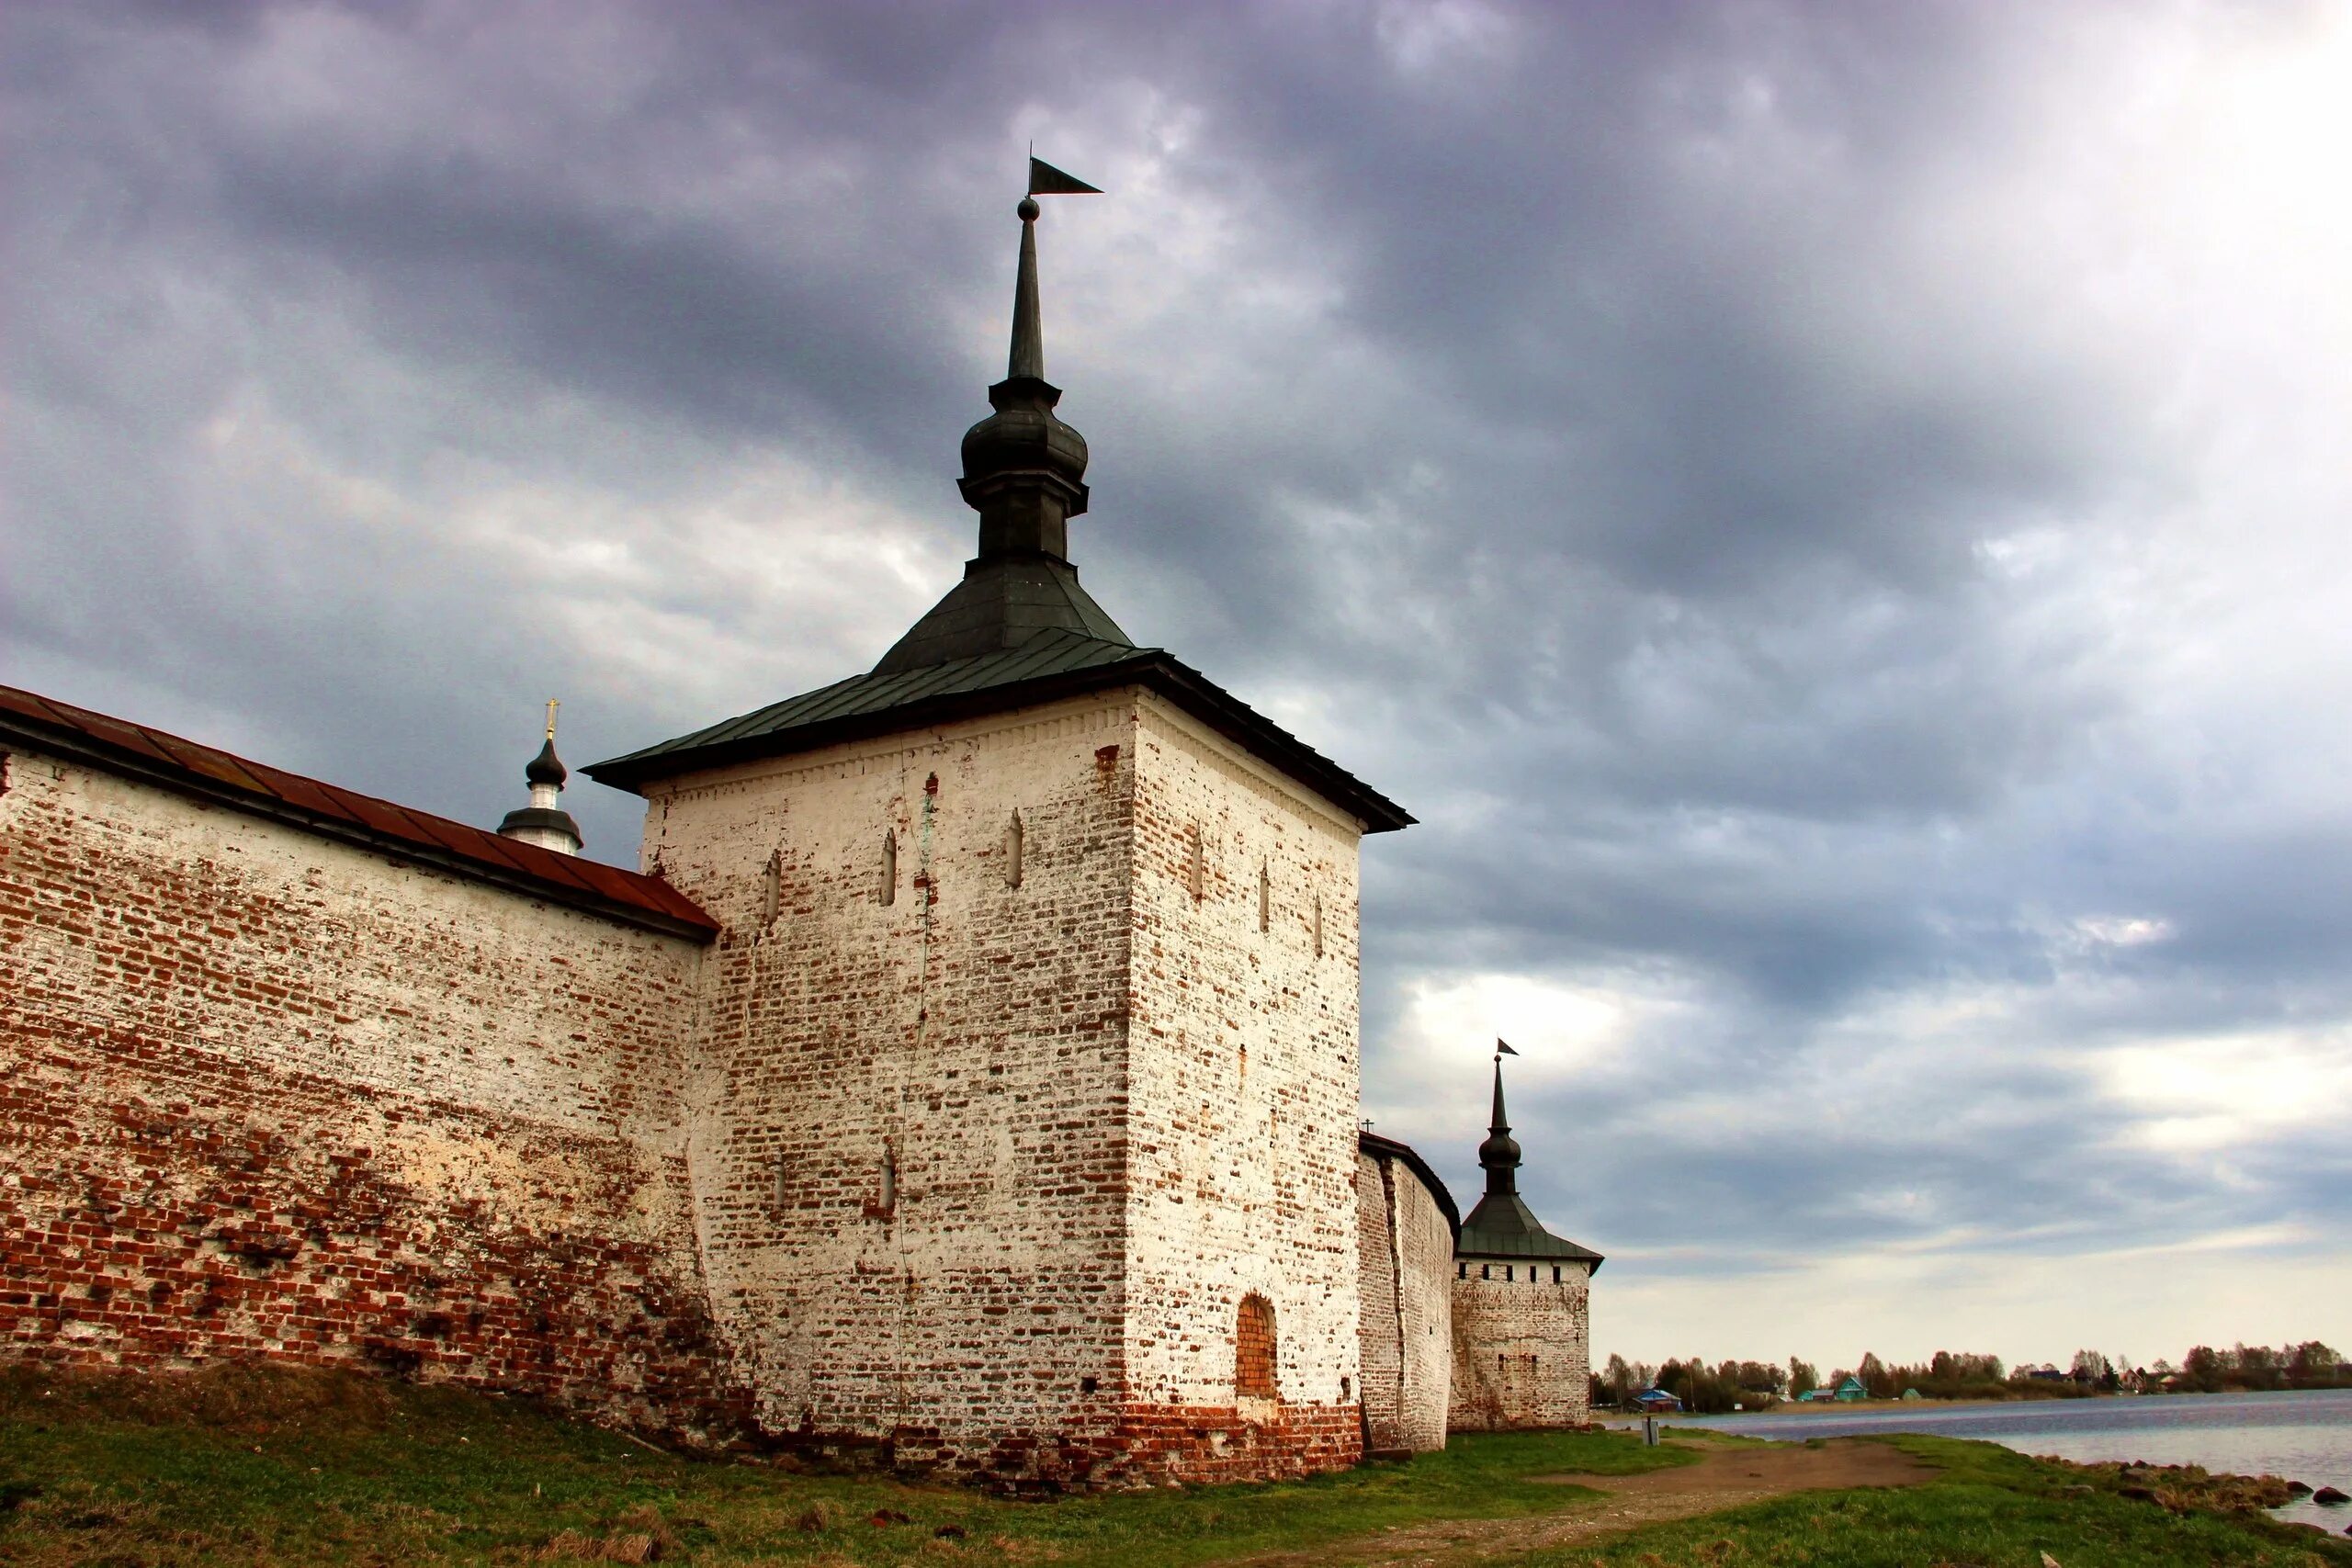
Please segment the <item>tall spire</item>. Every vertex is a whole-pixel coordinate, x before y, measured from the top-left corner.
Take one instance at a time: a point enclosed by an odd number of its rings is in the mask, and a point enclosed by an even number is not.
[[[979,558],[1038,554],[1058,561],[1067,559],[1067,519],[1086,512],[1089,492],[1082,480],[1089,456],[1082,435],[1054,414],[1062,392],[1045,379],[1035,226],[1040,211],[1035,198],[1023,197],[1017,210],[1022,227],[1007,377],[988,390],[993,412],[969,429],[961,444],[965,472],[960,487],[964,499],[980,513]]]
[[[1023,197],[1017,209],[1021,232],[1006,378],[988,389],[992,412],[963,436],[961,495],[979,514],[978,552],[966,567],[965,579],[875,666],[877,674],[897,673],[1008,649],[1044,631],[1070,631],[1098,641],[1130,647],[1131,640],[1079,584],[1069,558],[1068,520],[1087,511],[1089,492],[1083,479],[1089,458],[1085,439],[1054,412],[1062,392],[1045,379],[1035,225],[1041,210],[1034,197]],[[1033,164],[1031,189],[1053,195],[1092,189],[1046,166],[1044,184]]]
[[[1510,1281],[1515,1259],[1531,1263],[1525,1280],[1535,1281],[1534,1260],[1564,1266],[1571,1261],[1598,1269],[1601,1256],[1547,1231],[1517,1192],[1517,1172],[1521,1163],[1521,1148],[1512,1136],[1507,1115],[1501,1076],[1501,1056],[1519,1054],[1498,1040],[1495,1060],[1489,1134],[1478,1146],[1477,1158],[1486,1174],[1486,1192],[1461,1224],[1456,1239],[1457,1258],[1501,1260],[1504,1266],[1490,1277]]]
[[[1029,378],[1042,382],[1045,377],[1039,304],[1035,225],[1041,211],[1034,198],[1024,197],[1016,209],[1022,223],[1016,285],[1007,379]]]
[[[1521,1162],[1521,1148],[1511,1136],[1506,1114],[1499,1055],[1494,1065],[1493,1093],[1489,1135],[1478,1147],[1478,1159],[1486,1174],[1487,1194],[1510,1196],[1516,1192],[1516,1170]]]

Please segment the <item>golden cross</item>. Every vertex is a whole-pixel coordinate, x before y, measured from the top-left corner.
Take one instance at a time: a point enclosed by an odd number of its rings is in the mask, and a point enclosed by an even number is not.
[[[556,736],[557,711],[560,706],[559,701],[551,698],[548,700],[547,706],[548,715],[547,718],[546,738],[551,742]]]

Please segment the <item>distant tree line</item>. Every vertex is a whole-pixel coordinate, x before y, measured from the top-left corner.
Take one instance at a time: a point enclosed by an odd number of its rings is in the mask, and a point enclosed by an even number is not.
[[[1624,1406],[1636,1395],[1655,1386],[1678,1397],[1686,1408],[1702,1413],[1727,1413],[1736,1408],[1765,1409],[1788,1395],[1791,1371],[1804,1365],[1792,1359],[1789,1368],[1754,1361],[1724,1360],[1710,1367],[1702,1359],[1669,1359],[1659,1365],[1629,1361],[1612,1353],[1600,1372],[1593,1375],[1591,1395],[1594,1404]]]
[[[2177,1368],[2161,1359],[2149,1369],[2136,1370],[2132,1375],[2141,1386],[2194,1392],[2261,1391],[2352,1387],[2352,1368],[2337,1351],[2319,1340],[2312,1340],[2280,1348],[2239,1344],[2226,1350],[2200,1345],[2190,1348]]]
[[[2068,1367],[2026,1365],[2009,1370],[1996,1355],[1939,1351],[1926,1363],[1889,1365],[1867,1351],[1852,1369],[1838,1368],[1824,1381],[1814,1365],[1792,1355],[1784,1365],[1726,1359],[1711,1364],[1702,1357],[1673,1359],[1654,1366],[1612,1354],[1590,1381],[1593,1404],[1626,1407],[1639,1394],[1654,1387],[1674,1396],[1688,1409],[1703,1415],[1760,1409],[1823,1389],[1836,1389],[1852,1375],[1872,1399],[1897,1399],[1913,1391],[1925,1399],[2084,1398],[2097,1393],[2250,1391],[2352,1387],[2352,1367],[2331,1347],[2314,1339],[2279,1349],[2241,1345],[2223,1351],[2202,1346],[2192,1348],[2178,1367],[2162,1359],[2147,1369],[2093,1349],[2076,1350]]]

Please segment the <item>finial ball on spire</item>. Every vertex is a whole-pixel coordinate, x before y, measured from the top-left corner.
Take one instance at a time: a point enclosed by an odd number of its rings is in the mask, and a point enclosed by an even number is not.
[[[1019,204],[1016,209],[1018,217],[1024,222],[1032,222],[1038,219],[1041,210],[1033,197],[1025,196]]]

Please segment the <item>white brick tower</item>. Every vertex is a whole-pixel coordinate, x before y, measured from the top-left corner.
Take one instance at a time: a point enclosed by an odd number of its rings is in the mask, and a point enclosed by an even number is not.
[[[1350,1463],[1360,1450],[1356,1262],[1357,865],[1360,836],[1408,825],[1404,811],[1161,649],[1136,647],[1078,582],[1067,523],[1087,510],[1086,448],[1044,377],[1033,201],[1024,200],[1009,371],[963,444],[962,496],[979,514],[979,549],[961,581],[867,672],[586,771],[647,797],[644,862],[720,920],[689,1078],[689,1168],[715,1319],[764,1426],[820,1448],[885,1445],[895,1458],[1031,1486],[1293,1474]]]

